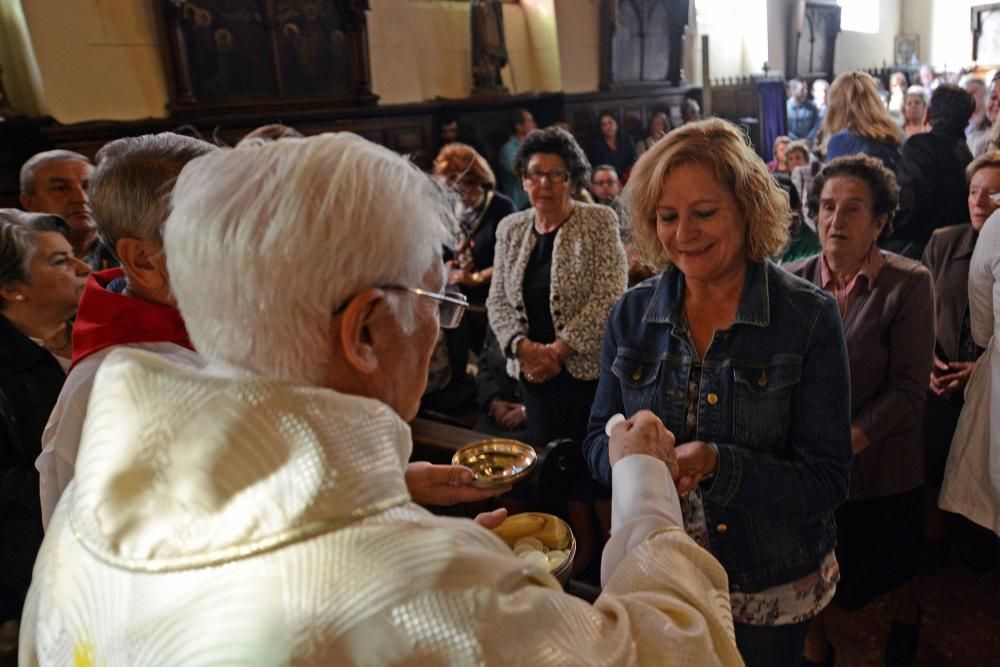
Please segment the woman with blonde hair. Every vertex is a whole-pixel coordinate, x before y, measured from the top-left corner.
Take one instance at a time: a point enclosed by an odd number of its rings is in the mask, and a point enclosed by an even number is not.
[[[613,477],[609,452],[649,412],[676,438],[677,481],[687,534],[718,558],[728,574],[737,645],[747,665],[797,665],[810,621],[833,599],[837,577],[835,508],[847,498],[850,466],[850,384],[845,340],[835,299],[766,259],[779,253],[788,241],[789,201],[739,130],[724,120],[714,119],[683,126],[665,137],[639,159],[625,192],[636,246],[648,265],[663,273],[630,289],[612,309],[603,343],[599,381],[583,451],[595,477],[607,483]]]
[[[900,71],[896,71],[891,74],[889,81],[889,87],[890,95],[888,105],[888,111],[893,118],[902,121],[903,109],[905,102],[906,91],[909,84],[905,73]]]
[[[827,161],[846,155],[862,153],[878,158],[890,169],[895,171],[898,162],[901,139],[901,130],[886,110],[874,81],[866,72],[855,71],[841,74],[834,81],[829,91],[827,112],[823,122],[822,135],[826,138],[823,146]]]

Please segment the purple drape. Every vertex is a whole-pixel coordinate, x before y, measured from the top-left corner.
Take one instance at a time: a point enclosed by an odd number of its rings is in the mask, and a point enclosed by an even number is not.
[[[761,149],[765,162],[769,161],[773,158],[772,151],[774,140],[786,132],[786,99],[784,82],[777,81],[764,81],[757,84],[760,105],[761,135]]]

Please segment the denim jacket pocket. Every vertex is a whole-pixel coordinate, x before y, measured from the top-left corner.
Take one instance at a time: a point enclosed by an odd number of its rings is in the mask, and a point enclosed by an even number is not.
[[[612,367],[612,371],[618,379],[621,387],[624,414],[631,415],[640,410],[644,409],[656,411],[659,406],[656,400],[658,392],[658,383],[662,362],[658,360],[644,359],[620,352],[614,361]]]
[[[736,443],[769,452],[781,451],[785,447],[790,429],[792,396],[801,379],[802,363],[801,358],[788,356],[776,362],[765,365],[742,365],[733,367],[735,391],[735,425],[734,434]]]

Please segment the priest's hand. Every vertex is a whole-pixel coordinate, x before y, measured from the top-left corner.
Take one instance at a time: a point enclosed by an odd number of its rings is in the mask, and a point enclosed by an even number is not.
[[[477,515],[474,520],[481,526],[487,529],[493,529],[500,525],[508,516],[508,512],[506,508],[499,508],[489,512],[484,512]]]
[[[414,502],[424,505],[452,505],[465,502],[476,502],[497,496],[510,490],[511,486],[489,489],[480,489],[470,485],[474,478],[471,470],[463,466],[451,465],[435,465],[428,462],[411,462],[406,468],[405,479],[410,494]]]
[[[665,462],[673,480],[677,480],[679,475],[677,457],[674,450],[675,437],[655,414],[648,410],[640,410],[630,418],[616,425],[609,438],[609,461],[613,465],[622,458],[632,454],[647,454]]]

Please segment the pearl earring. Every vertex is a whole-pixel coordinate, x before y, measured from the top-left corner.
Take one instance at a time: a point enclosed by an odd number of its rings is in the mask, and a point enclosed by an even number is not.
[[[15,300],[21,302],[23,302],[25,300],[25,296],[22,294],[18,294],[15,296]]]

